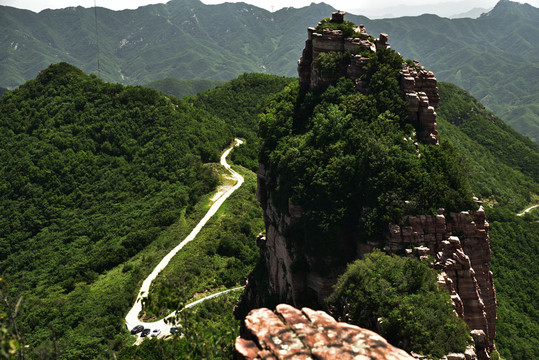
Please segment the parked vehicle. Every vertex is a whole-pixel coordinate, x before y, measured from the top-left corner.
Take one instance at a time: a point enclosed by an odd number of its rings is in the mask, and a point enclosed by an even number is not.
[[[181,334],[181,330],[177,327],[174,327],[170,328],[170,334],[174,335],[177,334]]]
[[[142,325],[138,325],[136,326],[131,330],[131,334],[135,335],[136,334],[144,330],[144,327]]]
[[[147,328],[142,331],[140,336],[143,337],[145,337],[149,334],[151,330],[148,328]]]
[[[161,332],[161,330],[159,329],[155,329],[151,332],[151,336],[153,337],[157,337]]]

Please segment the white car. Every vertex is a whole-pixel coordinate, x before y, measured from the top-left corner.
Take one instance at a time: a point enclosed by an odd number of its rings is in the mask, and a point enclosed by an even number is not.
[[[154,329],[153,331],[152,329],[151,336],[153,337],[157,337],[161,332],[161,330],[159,329]]]

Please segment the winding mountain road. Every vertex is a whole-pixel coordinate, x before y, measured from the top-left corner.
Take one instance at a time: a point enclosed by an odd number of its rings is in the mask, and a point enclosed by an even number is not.
[[[194,239],[209,219],[213,216],[228,197],[243,184],[244,178],[230,167],[226,161],[226,158],[234,147],[243,144],[241,140],[235,138],[235,143],[222,154],[220,162],[231,174],[236,181],[236,184],[223,193],[217,198],[211,198],[215,201],[203,218],[186,238],[166,255],[143,282],[134,305],[129,311],[125,318],[126,327],[130,330],[137,325],[142,325],[146,328],[161,330],[160,338],[170,334],[170,328],[175,325],[165,323],[165,320],[175,317],[176,310],[162,319],[154,322],[144,322],[138,319],[138,315],[142,309],[142,301],[147,295],[151,284],[162,270],[166,267],[175,254],[183,248],[188,243]],[[186,309],[202,302],[226,293],[244,288],[242,287],[226,290],[200,299],[185,306]]]
[[[517,214],[517,216],[522,216],[526,213],[527,213],[535,208],[539,207],[539,203],[538,205],[534,205],[526,209],[522,212]]]

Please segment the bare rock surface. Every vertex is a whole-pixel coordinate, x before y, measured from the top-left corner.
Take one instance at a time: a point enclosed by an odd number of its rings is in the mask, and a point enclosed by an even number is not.
[[[404,351],[389,344],[384,338],[372,331],[337,321],[327,313],[306,308],[299,310],[289,305],[279,304],[274,312],[266,308],[252,310],[244,320],[242,335],[236,339],[236,348],[235,359],[339,359],[343,360],[364,359],[412,360],[411,356]]]
[[[420,258],[431,256],[436,259],[435,267],[443,271],[439,278],[440,285],[446,287],[451,293],[455,311],[468,325],[473,330],[481,334],[480,348],[485,348],[486,352],[478,351],[478,359],[488,359],[488,354],[493,348],[493,341],[496,333],[497,303],[492,274],[489,265],[491,258],[490,242],[488,233],[489,225],[486,219],[484,210],[481,205],[478,210],[474,211],[451,212],[447,217],[442,214],[436,215],[427,215],[409,216],[405,219],[409,226],[390,225],[385,249],[391,252],[401,251],[413,244],[417,253]]]

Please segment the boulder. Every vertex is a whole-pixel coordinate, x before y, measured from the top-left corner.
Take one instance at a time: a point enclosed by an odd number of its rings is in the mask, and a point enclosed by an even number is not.
[[[414,358],[403,350],[395,347],[387,342],[384,338],[372,331],[342,322],[338,322],[327,313],[306,308],[299,310],[287,304],[279,304],[274,311],[265,308],[252,310],[245,319],[242,325],[242,335],[236,339],[235,348],[235,359],[247,360],[256,359],[338,359],[342,360],[365,359],[410,360]]]

